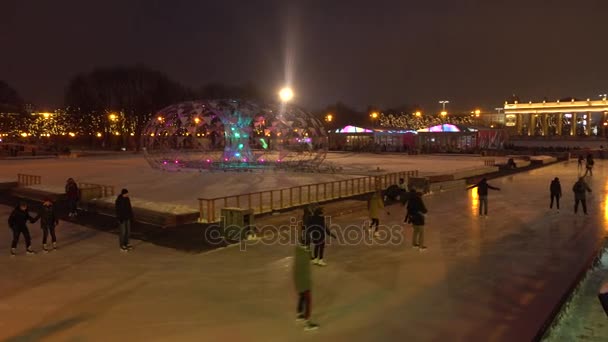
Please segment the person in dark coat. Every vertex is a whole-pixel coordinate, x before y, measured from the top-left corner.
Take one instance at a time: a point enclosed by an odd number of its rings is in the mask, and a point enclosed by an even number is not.
[[[555,200],[557,210],[559,211],[559,202],[562,195],[561,183],[560,182],[558,177],[555,177],[552,181],[550,185],[550,209],[552,209]]]
[[[65,187],[65,191],[68,204],[69,217],[73,217],[77,216],[77,206],[79,198],[79,189],[76,183],[73,178],[69,178],[66,183]]]
[[[593,175],[592,171],[594,164],[593,154],[588,154],[586,160],[586,170],[584,175],[582,176],[587,176],[588,173],[591,177]]]
[[[13,238],[11,246],[11,256],[16,255],[16,248],[21,234],[23,234],[25,240],[26,248],[26,253],[31,255],[36,253],[31,249],[31,238],[29,230],[27,227],[27,222],[34,223],[38,220],[38,217],[34,218],[29,213],[27,203],[22,202],[13,210],[8,219],[8,224],[13,234]]]
[[[311,241],[314,247],[313,260],[313,264],[320,266],[324,266],[328,265],[323,261],[326,236],[329,235],[335,238],[335,237],[329,230],[326,226],[326,220],[323,214],[323,207],[316,207],[313,215],[309,219],[309,225],[306,230],[311,233],[310,234]]]
[[[311,233],[308,229],[310,226],[310,219],[314,214],[315,211],[319,204],[314,203],[304,207],[302,219],[302,241],[306,249],[306,250],[310,251],[311,239]]]
[[[488,209],[488,189],[496,190],[500,190],[500,188],[492,186],[487,183],[487,179],[484,177],[481,181],[467,188],[467,190],[474,189],[472,188],[477,188],[477,192],[479,200],[479,216],[483,216],[487,217]]]
[[[42,242],[43,246],[43,251],[47,253],[49,249],[47,245],[47,239],[50,232],[52,243],[52,247],[55,251],[57,248],[57,241],[55,232],[55,228],[59,222],[52,201],[49,199],[45,199],[43,203],[42,209],[39,215],[40,219],[41,228],[43,232],[43,238]]]
[[[584,182],[584,177],[580,177],[578,181],[574,184],[572,189],[574,193],[575,197],[574,213],[576,214],[578,210],[579,203],[582,204],[583,211],[586,216],[587,214],[586,197],[586,193],[592,191],[585,181]]]
[[[417,192],[415,196],[409,199],[407,203],[407,211],[406,222],[413,224],[412,248],[417,248],[421,251],[423,251],[427,248],[424,244],[424,236],[425,214],[427,213],[427,209],[424,204],[422,200],[422,193]]]
[[[120,230],[119,241],[121,251],[127,251],[133,247],[129,243],[129,238],[131,226],[131,222],[133,217],[133,213],[128,191],[127,189],[122,189],[120,194],[117,198],[115,202],[116,217],[119,223]]]

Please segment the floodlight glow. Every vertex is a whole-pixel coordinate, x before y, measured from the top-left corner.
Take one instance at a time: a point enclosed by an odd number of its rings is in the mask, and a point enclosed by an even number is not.
[[[281,89],[279,93],[279,96],[282,102],[289,102],[294,96],[293,90],[292,89],[288,87],[285,87]]]

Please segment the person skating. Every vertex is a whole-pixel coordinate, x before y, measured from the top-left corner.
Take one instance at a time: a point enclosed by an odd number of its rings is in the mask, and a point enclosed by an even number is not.
[[[500,190],[500,188],[492,186],[486,182],[488,181],[484,176],[481,181],[467,188],[467,190],[474,189],[472,188],[477,188],[477,192],[479,201],[479,216],[483,216],[487,217],[488,213],[488,189],[496,190]]]
[[[318,204],[314,203],[304,207],[302,219],[302,237],[305,248],[309,251],[311,250],[311,233],[309,229],[310,225],[310,219],[314,214],[315,209],[318,207]],[[311,258],[313,258],[312,255],[311,253]]]
[[[309,226],[306,228],[310,235],[311,241],[313,245],[313,264],[320,266],[324,266],[328,265],[323,261],[326,238],[328,234],[334,238],[336,238],[329,230],[326,226],[326,220],[323,214],[323,207],[316,207],[314,213],[309,219]]]
[[[119,238],[119,242],[121,251],[127,251],[133,247],[129,244],[129,240],[131,225],[131,221],[133,217],[133,213],[132,208],[127,189],[122,189],[115,202],[116,217],[117,217],[119,224],[120,231]]]
[[[413,224],[412,247],[417,248],[421,251],[423,251],[427,248],[424,243],[424,236],[425,214],[428,212],[422,200],[422,193],[417,192],[415,196],[411,197],[408,201],[407,206],[406,222]]]
[[[11,246],[11,256],[16,255],[16,248],[21,234],[23,234],[25,240],[26,248],[26,253],[30,255],[36,253],[31,248],[31,238],[29,230],[27,226],[27,222],[34,223],[38,220],[38,217],[34,218],[29,213],[27,203],[22,202],[13,210],[8,219],[9,228],[10,228],[13,234],[13,238]]]
[[[554,202],[555,200],[557,210],[559,211],[560,207],[559,206],[559,202],[562,195],[562,193],[561,184],[558,177],[555,177],[552,181],[550,185],[550,209],[554,208],[553,207]]]
[[[298,297],[296,321],[300,322],[303,321],[306,323],[305,330],[313,330],[318,329],[318,325],[311,322],[311,271],[309,256],[303,237],[299,239],[295,249],[294,268],[294,281]]]
[[[588,154],[586,160],[586,170],[584,175],[582,176],[587,176],[588,173],[591,177],[593,175],[592,171],[594,164],[593,154]]]
[[[578,210],[579,203],[582,205],[583,211],[586,216],[587,214],[586,197],[586,193],[592,191],[591,189],[584,180],[584,177],[580,177],[576,183],[574,184],[572,189],[574,193],[575,197],[574,212],[576,214]]]
[[[59,222],[55,212],[54,206],[51,200],[47,198],[44,200],[40,214],[40,220],[41,228],[43,232],[43,238],[42,242],[43,250],[45,253],[49,251],[47,244],[48,235],[51,234],[52,247],[53,251],[57,249],[57,241],[55,232],[55,228]]]
[[[67,197],[69,217],[73,217],[77,216],[77,208],[79,197],[79,189],[76,183],[73,178],[69,178],[66,183],[65,188],[66,197]]]
[[[374,236],[378,236],[379,234],[378,230],[380,221],[379,220],[380,216],[380,212],[384,209],[384,203],[381,192],[380,190],[376,190],[372,195],[368,203],[369,214],[370,218],[370,233],[373,229]]]

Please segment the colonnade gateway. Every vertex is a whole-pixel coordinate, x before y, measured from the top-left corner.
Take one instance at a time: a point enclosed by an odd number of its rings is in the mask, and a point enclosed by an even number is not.
[[[576,100],[549,102],[545,101],[538,103],[520,103],[516,102],[511,103],[506,102],[504,106],[505,120],[505,125],[515,129],[517,135],[536,136],[608,136],[608,99],[604,97],[600,100],[590,100],[582,101]]]

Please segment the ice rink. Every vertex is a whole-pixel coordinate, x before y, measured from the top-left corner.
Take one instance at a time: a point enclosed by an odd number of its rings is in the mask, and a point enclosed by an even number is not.
[[[128,188],[132,197],[149,201],[168,202],[198,208],[197,198],[213,198],[276,189],[287,188],[299,185],[313,184],[365,175],[379,174],[378,167],[385,173],[414,170],[418,170],[423,174],[441,173],[483,167],[483,160],[477,156],[411,156],[400,154],[373,154],[329,153],[327,162],[337,166],[343,167],[343,171],[335,174],[321,173],[300,173],[277,171],[270,171],[249,173],[227,172],[166,172],[152,169],[141,155],[131,155],[66,159],[0,160],[0,179],[16,181],[17,172],[42,176],[43,189],[62,193],[67,178],[72,177],[78,182],[112,185],[118,190]]]
[[[327,268],[313,267],[313,318],[321,327],[318,331],[306,332],[294,322],[296,301],[292,277],[293,246],[271,243],[273,236],[267,236],[264,244],[231,247],[198,254],[190,254],[134,240],[135,249],[129,254],[119,253],[116,235],[89,229],[62,221],[58,229],[60,250],[47,254],[25,256],[22,240],[16,258],[8,257],[9,229],[0,230],[5,257],[0,256],[0,340],[17,341],[410,341],[527,341],[531,339],[601,239],[605,238],[608,216],[608,163],[597,161],[594,176],[590,177],[589,216],[573,215],[571,188],[578,175],[576,163],[564,163],[489,181],[503,190],[491,192],[489,198],[489,219],[476,217],[477,200],[473,191],[443,192],[424,197],[429,210],[426,229],[428,251],[420,252],[411,248],[410,226],[395,231],[406,239],[398,244],[332,242],[326,249]],[[61,167],[74,176],[68,160],[55,166],[49,161],[35,161],[21,169],[14,165],[8,173],[3,166],[2,175],[20,172],[48,175],[49,181],[62,182],[65,177],[56,176]],[[560,177],[564,194],[561,212],[548,211],[549,183],[554,176]],[[348,225],[360,226],[366,219],[366,212],[356,212],[332,219],[337,234],[344,230],[357,231]],[[403,209],[394,205],[381,222],[389,226],[402,225]],[[121,166],[135,161],[106,161],[110,169],[98,182],[116,177]],[[132,173],[142,172],[138,186],[144,187],[149,168],[141,162]],[[35,248],[40,249],[40,229],[35,225],[30,228],[34,236]],[[78,177],[95,177],[95,160]],[[10,208],[0,205],[0,219],[6,221]],[[602,326],[598,334],[608,336],[608,326]],[[451,165],[432,162],[437,168],[448,169]]]

